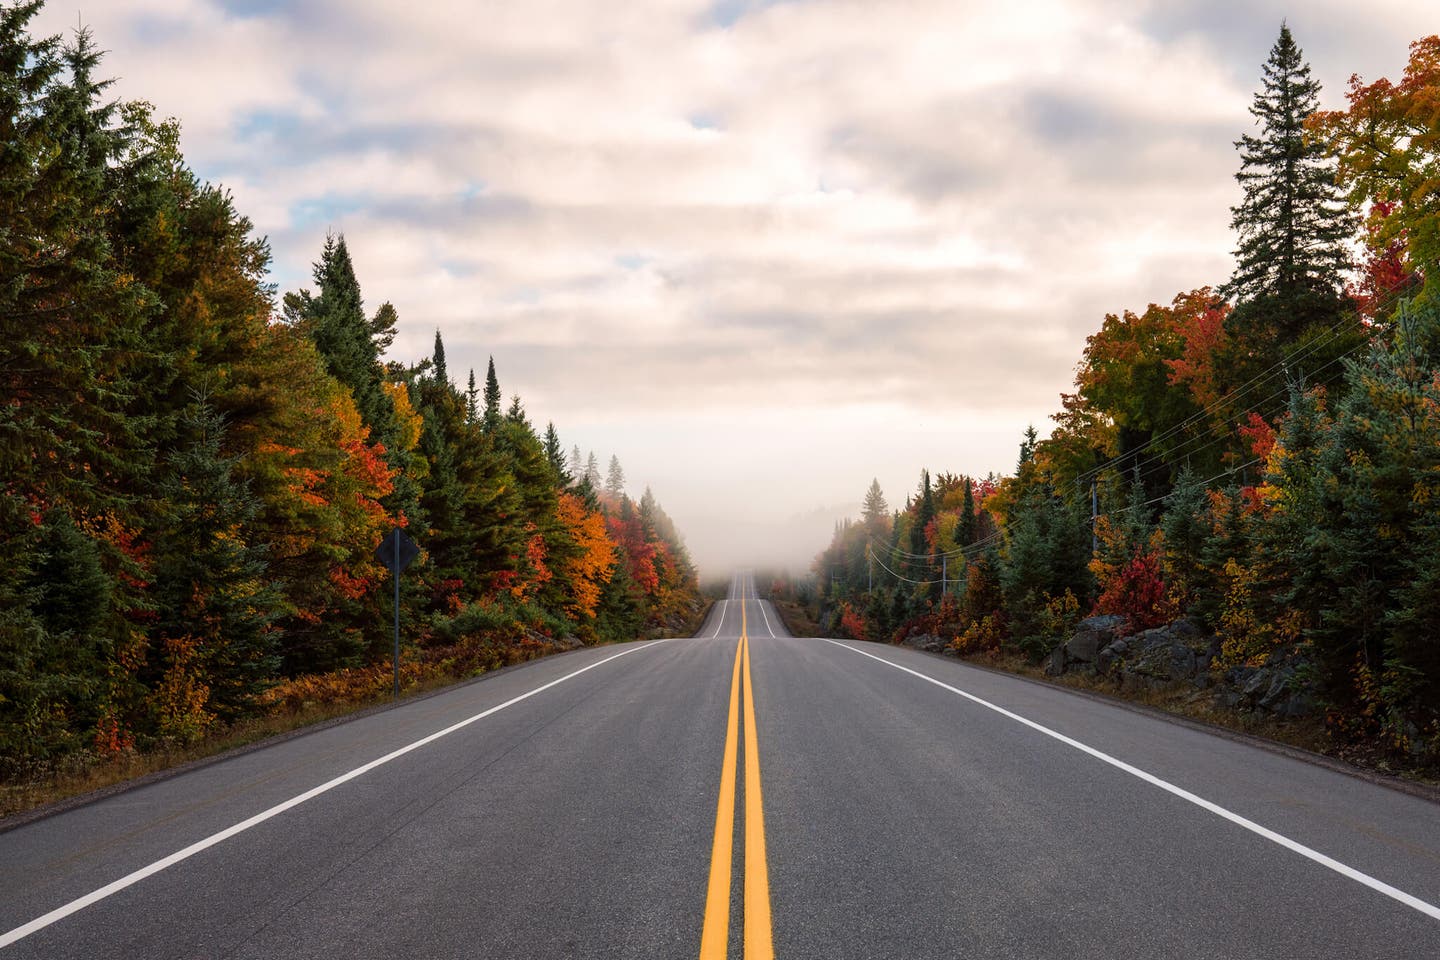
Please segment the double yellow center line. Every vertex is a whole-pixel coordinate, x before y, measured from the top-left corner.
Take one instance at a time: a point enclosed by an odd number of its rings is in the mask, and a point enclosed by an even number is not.
[[[734,662],[711,862],[699,960],[723,960],[727,955],[732,874],[735,803],[738,773],[737,742],[741,694],[743,685],[745,762],[744,781],[744,815],[745,841],[744,856],[743,939],[745,960],[774,960],[757,729],[745,610],[742,600],[742,631]]]

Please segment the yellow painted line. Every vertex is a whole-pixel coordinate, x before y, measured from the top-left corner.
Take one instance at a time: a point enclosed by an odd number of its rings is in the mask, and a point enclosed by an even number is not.
[[[771,918],[771,906],[769,890],[757,730],[748,640],[742,629],[744,689],[745,756],[745,823],[744,960],[774,960]]]
[[[736,790],[739,774],[737,733],[742,689],[745,754],[743,934],[743,953],[745,960],[773,960],[774,956],[757,727],[748,639],[748,619],[742,597],[742,634],[737,646],[733,671],[724,752],[699,960],[726,960],[728,948]]]
[[[737,736],[743,640],[737,646],[733,670],[722,768],[700,952],[700,960],[724,960],[727,953],[732,868],[734,821],[737,768]]]

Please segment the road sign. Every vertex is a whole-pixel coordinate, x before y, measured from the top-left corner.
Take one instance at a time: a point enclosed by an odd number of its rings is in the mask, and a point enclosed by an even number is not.
[[[393,698],[398,700],[399,692],[399,664],[400,600],[399,575],[418,556],[419,548],[411,538],[401,529],[396,526],[375,549],[375,556],[379,561],[392,571],[394,583],[394,646],[393,669]]]
[[[376,559],[397,574],[409,566],[418,555],[419,549],[413,540],[401,529],[396,527],[384,539],[375,550]]]

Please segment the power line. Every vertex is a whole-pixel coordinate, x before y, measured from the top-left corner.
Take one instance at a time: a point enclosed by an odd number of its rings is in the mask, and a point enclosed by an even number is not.
[[[1161,434],[1153,437],[1137,448],[1115,456],[1078,476],[1078,482],[1091,478],[1125,460],[1134,458],[1147,449],[1201,422],[1219,409],[1280,374],[1288,374],[1291,364],[1303,359],[1335,341],[1355,328],[1366,327],[1376,330],[1379,326],[1358,313],[1340,320],[1316,338],[1298,347],[1243,384],[1234,388],[1199,411],[1176,424]],[[1382,311],[1404,298],[1395,292],[1377,311]]]

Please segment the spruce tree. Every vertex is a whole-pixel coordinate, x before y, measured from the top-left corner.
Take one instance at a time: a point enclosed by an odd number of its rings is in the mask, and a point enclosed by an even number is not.
[[[493,432],[499,424],[501,419],[500,404],[502,396],[496,373],[493,355],[489,359],[483,397],[484,401],[484,410],[482,418],[482,427],[484,432],[488,434]]]
[[[882,531],[889,517],[889,508],[877,478],[873,478],[864,499],[862,517],[867,533],[873,536]]]
[[[160,732],[190,740],[205,729],[199,717],[208,714],[230,721],[247,711],[280,668],[270,625],[279,609],[279,596],[267,573],[266,550],[252,539],[260,504],[237,473],[238,460],[222,452],[225,424],[204,396],[198,397],[182,422],[183,446],[169,457],[159,488],[166,506],[166,521],[156,533],[154,578],[155,624],[162,670],[155,684],[171,688],[172,698],[161,697]],[[191,697],[208,690],[190,705],[189,717],[173,687],[180,678],[191,683]]]
[[[1304,120],[1318,108],[1320,87],[1285,24],[1262,69],[1262,89],[1256,93],[1250,111],[1261,128],[1258,136],[1247,134],[1235,143],[1241,154],[1241,169],[1235,176],[1245,192],[1241,204],[1232,208],[1232,226],[1238,234],[1235,273],[1221,291],[1242,305],[1230,319],[1237,330],[1248,332],[1256,350],[1291,344],[1313,323],[1333,324],[1340,311],[1342,276],[1349,263],[1346,245],[1353,233],[1353,222],[1338,194],[1335,162],[1327,158],[1324,144],[1305,138]]]
[[[956,544],[961,547],[968,547],[976,541],[978,520],[973,492],[974,484],[968,476],[962,476],[961,480],[964,486],[962,505],[955,535]]]
[[[562,488],[567,487],[574,481],[567,468],[565,456],[558,434],[553,422],[548,422],[544,437],[544,446],[547,458],[555,475],[556,485]]]
[[[615,497],[621,497],[624,493],[625,478],[623,469],[616,455],[612,455],[609,465],[605,486],[606,492]]]
[[[471,423],[475,423],[477,418],[477,407],[478,391],[476,384],[474,369],[472,367],[469,372],[468,383],[466,394],[467,420]]]
[[[435,334],[432,356],[432,361],[435,380],[443,386],[449,386],[449,380],[444,347],[441,333],[438,327]]]
[[[385,353],[393,343],[397,332],[398,314],[393,304],[387,301],[379,307],[370,322],[370,331],[371,339],[379,353]]]

